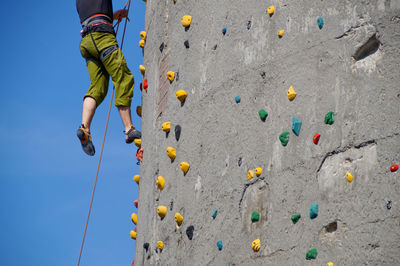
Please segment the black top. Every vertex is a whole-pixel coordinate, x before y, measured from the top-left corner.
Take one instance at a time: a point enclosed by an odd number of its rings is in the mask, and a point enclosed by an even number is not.
[[[107,22],[112,24],[113,14],[112,0],[76,0],[76,6],[80,19],[81,24],[88,18],[96,14],[103,14],[108,16],[112,20]],[[114,30],[112,26],[107,24],[103,24],[94,27],[91,31],[96,32],[107,32],[114,33]]]

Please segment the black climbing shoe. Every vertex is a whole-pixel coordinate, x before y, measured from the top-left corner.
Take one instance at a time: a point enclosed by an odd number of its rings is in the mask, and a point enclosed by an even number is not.
[[[127,133],[126,131],[126,143],[129,144],[133,142],[135,138],[136,139],[141,139],[141,132],[135,129],[135,127],[131,126],[131,127]]]
[[[77,136],[79,139],[81,143],[83,151],[90,156],[94,156],[95,152],[95,149],[91,139],[90,131],[89,133],[85,128],[84,125],[81,125],[77,132]]]

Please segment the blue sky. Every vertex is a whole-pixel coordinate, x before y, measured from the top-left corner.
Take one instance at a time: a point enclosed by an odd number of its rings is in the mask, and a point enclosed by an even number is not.
[[[89,86],[89,79],[84,61],[79,53],[80,25],[74,1],[32,1],[22,0],[3,2],[4,21],[1,48],[0,72],[2,84],[0,103],[0,208],[1,212],[0,221],[0,265],[14,266],[25,265],[75,265],[77,261],[100,151],[112,86],[106,99],[97,111],[91,129],[97,155],[90,157],[83,153],[75,134],[81,120],[82,98]],[[137,186],[131,178],[139,172],[135,157],[136,147],[124,143],[123,126],[116,109],[113,105],[103,158],[84,249],[80,265],[131,265],[134,255],[134,242],[128,234],[135,227],[130,219],[131,212],[137,212],[133,202],[137,197]],[[132,2],[123,51],[135,78],[134,99],[132,105],[133,124],[140,129],[140,120],[135,111],[137,105],[141,105],[141,94],[139,87],[141,76],[138,67],[142,62],[142,53],[138,45],[140,39],[139,32],[144,29],[144,2],[136,0]],[[126,0],[113,0],[114,10],[122,8]]]

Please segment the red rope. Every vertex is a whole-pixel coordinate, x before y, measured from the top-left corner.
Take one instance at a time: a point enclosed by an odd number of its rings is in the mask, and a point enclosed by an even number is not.
[[[99,173],[102,157],[104,146],[109,121],[112,104],[113,96],[114,96],[115,86],[113,86],[113,88],[111,96],[110,104],[107,117],[104,135],[102,143],[102,146],[99,159],[96,175],[93,189],[90,204],[88,213],[84,232],[81,245],[78,261],[77,265],[79,266],[80,264],[81,257],[85,240],[88,225],[93,201]],[[125,21],[125,22],[121,44],[121,51],[123,46],[126,28],[128,18],[126,16]],[[130,0],[128,0],[124,8],[125,9],[127,5],[128,7],[128,13],[129,15],[130,4]],[[117,25],[116,34],[117,35],[120,23],[118,21]]]

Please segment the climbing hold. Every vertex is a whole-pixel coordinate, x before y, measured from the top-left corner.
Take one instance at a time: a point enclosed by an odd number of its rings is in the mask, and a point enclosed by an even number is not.
[[[186,91],[182,90],[178,90],[176,93],[176,97],[178,98],[181,103],[183,103],[185,100],[187,96],[187,95]]]
[[[324,21],[323,21],[322,17],[318,17],[317,20],[317,22],[319,29],[322,29],[324,25]]]
[[[168,71],[167,73],[167,77],[170,82],[172,83],[174,81],[175,77],[175,72],[171,71]]]
[[[131,219],[134,224],[136,225],[137,223],[137,214],[136,213],[132,213],[131,215]]]
[[[296,136],[299,136],[300,131],[302,123],[300,120],[295,117],[293,117],[292,120],[292,130]]]
[[[267,111],[263,110],[265,109],[260,109],[258,113],[259,113],[260,119],[263,121],[265,121],[268,115]]]
[[[222,29],[222,34],[225,35],[227,31],[227,29],[225,28]]]
[[[141,175],[135,175],[133,178],[134,181],[138,184],[139,184],[140,176]]]
[[[240,96],[236,96],[235,99],[236,103],[240,103],[241,99],[241,97]]]
[[[254,170],[257,177],[261,175],[262,173],[262,168],[257,168]]]
[[[289,134],[291,133],[287,132],[284,132],[280,134],[279,139],[280,140],[282,145],[285,146],[288,144],[289,138]]]
[[[142,48],[144,48],[145,42],[144,40],[140,40],[139,42],[139,46]]]
[[[157,212],[160,217],[160,218],[164,218],[166,215],[167,211],[167,207],[162,205],[161,205],[157,207]]]
[[[175,213],[175,220],[179,227],[181,225],[183,221],[183,216],[179,213]]]
[[[170,131],[170,126],[171,122],[169,120],[168,122],[164,122],[162,125],[162,130],[167,133]]]
[[[148,88],[148,84],[147,79],[146,77],[143,82],[143,88],[147,93]]]
[[[220,251],[222,250],[223,246],[223,244],[221,240],[217,242],[217,246]]]
[[[334,266],[333,262],[329,262],[325,265],[328,266]]]
[[[175,149],[171,147],[167,147],[167,150],[166,151],[168,156],[171,160],[172,162],[176,157],[176,149]]]
[[[165,185],[165,179],[161,176],[159,176],[156,181],[156,183],[157,187],[161,190],[163,190],[163,189]]]
[[[259,221],[260,217],[260,214],[258,212],[254,211],[251,216],[251,220],[252,222],[256,222]]]
[[[194,227],[195,226],[191,225],[186,229],[186,233],[190,241],[191,239],[192,241],[193,235]]]
[[[312,249],[310,249],[306,254],[306,260],[316,259],[316,258],[318,254],[317,250],[314,248]]]
[[[189,41],[187,40],[184,42],[185,48],[189,49],[190,48]]]
[[[352,177],[351,173],[347,172],[345,175],[346,178],[349,183],[351,183],[353,180],[353,175]]]
[[[142,75],[145,75],[145,72],[146,68],[142,65],[140,65],[139,68]]]
[[[135,240],[136,240],[137,233],[135,231],[131,230],[130,233],[130,237]]]
[[[211,216],[214,220],[215,219],[217,215],[218,211],[217,209],[214,209]]]
[[[139,149],[141,146],[141,139],[134,139],[134,143]]]
[[[254,176],[254,171],[253,170],[249,170],[248,173],[248,179],[252,179]]]
[[[139,117],[143,116],[142,115],[142,106],[137,106],[136,108],[136,112]]]
[[[260,244],[260,239],[257,239],[253,241],[252,244],[252,248],[254,252],[258,252],[260,248],[261,242]]]
[[[309,211],[309,215],[311,219],[315,219],[318,215],[318,204],[314,203],[312,204],[311,205]]]
[[[163,250],[164,246],[164,245],[163,241],[158,241],[157,243],[157,247],[161,252]]]
[[[313,140],[314,144],[316,144],[317,145],[319,141],[320,137],[320,133],[319,135],[318,133],[314,135]]]
[[[295,224],[299,221],[300,217],[301,219],[301,214],[295,214],[291,216],[291,219],[294,225]]]
[[[186,16],[183,16],[181,21],[182,25],[182,26],[186,28],[190,26],[192,18],[192,16],[188,15],[184,15]]]
[[[181,162],[180,165],[181,170],[182,170],[184,174],[185,176],[188,171],[190,166],[188,162]]]
[[[280,30],[278,33],[278,37],[281,38],[282,38],[285,32],[284,30]]]
[[[142,31],[140,32],[140,36],[145,42],[147,35],[146,31]]]
[[[251,21],[250,19],[247,23],[247,29],[250,30],[252,22]]]
[[[390,210],[392,207],[392,201],[390,200],[388,200],[386,204],[387,209]]]
[[[390,166],[390,171],[392,172],[396,172],[399,168],[400,167],[396,164],[394,164]]]
[[[267,8],[267,12],[271,17],[274,13],[274,9],[275,9],[273,5],[272,5]]]
[[[291,101],[294,100],[295,96],[296,98],[296,93],[293,87],[294,86],[290,86],[287,92],[288,99]]]
[[[325,115],[324,122],[326,124],[332,125],[334,122],[334,112],[331,111],[329,112]]]
[[[138,208],[138,200],[135,200],[134,203],[135,207]]]
[[[144,242],[143,247],[146,251],[147,252],[149,248],[150,244],[149,246],[149,243],[145,243]]]
[[[181,128],[180,125],[176,125],[175,128],[175,137],[177,141],[179,141],[181,132]]]

